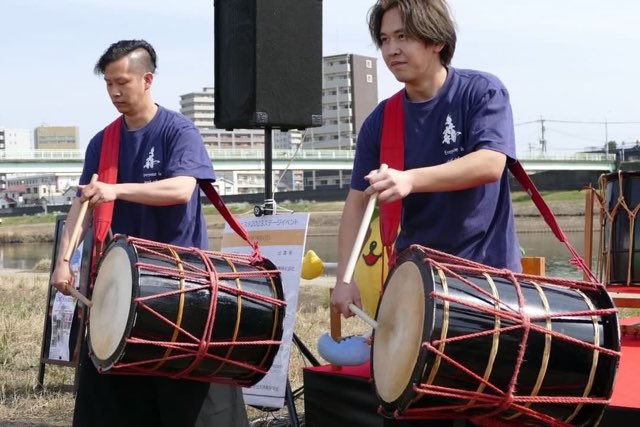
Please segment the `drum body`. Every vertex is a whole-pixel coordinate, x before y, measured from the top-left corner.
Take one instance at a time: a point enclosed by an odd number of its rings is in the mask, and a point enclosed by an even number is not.
[[[119,236],[115,237],[101,258],[92,295],[93,306],[89,318],[89,340],[92,361],[100,371],[118,374],[136,374],[164,376],[214,382],[227,382],[246,386],[255,384],[267,373],[279,348],[285,312],[280,274],[272,263],[265,259],[257,265],[241,254],[226,254],[179,247]]]
[[[597,422],[605,409],[605,403],[554,403],[554,398],[610,398],[617,369],[620,342],[617,316],[611,300],[602,286],[601,290],[577,289],[545,283],[547,278],[515,275],[488,267],[489,274],[480,269],[435,262],[419,247],[415,246],[402,253],[388,278],[377,313],[378,327],[374,334],[372,353],[372,375],[380,404],[385,415],[402,418],[403,414],[420,413],[426,418],[471,418],[489,414],[516,425],[544,425],[539,419],[547,417],[578,425]],[[588,314],[605,309],[607,315]],[[505,402],[505,396],[513,394],[513,401]],[[551,399],[542,403],[542,397]]]
[[[603,272],[601,279],[605,284],[615,284],[640,285],[640,226],[637,222],[637,215],[640,208],[640,171],[620,171],[619,172],[603,175],[600,180],[603,209],[605,214],[601,219],[601,245],[602,251],[599,258],[599,271]]]

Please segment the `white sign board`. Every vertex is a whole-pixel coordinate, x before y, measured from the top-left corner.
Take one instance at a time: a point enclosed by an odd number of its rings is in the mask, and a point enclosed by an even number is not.
[[[281,273],[281,278],[286,304],[286,311],[283,328],[282,344],[267,375],[253,387],[243,389],[245,404],[274,408],[280,408],[284,406],[290,352],[298,300],[298,293],[301,275],[301,266],[306,239],[309,213],[296,213],[294,214],[272,215],[239,218],[239,221],[248,232],[251,240],[255,240],[259,242],[261,254],[275,265]],[[227,224],[224,230],[222,240],[222,252],[250,253],[252,250],[247,243],[240,239],[234,231]]]
[[[69,345],[72,323],[74,318],[76,305],[76,298],[66,295],[56,291],[51,314],[51,335],[48,358],[52,360],[70,361],[70,352]],[[75,251],[70,261],[70,266],[75,278],[75,286],[78,290],[83,245],[82,241]]]

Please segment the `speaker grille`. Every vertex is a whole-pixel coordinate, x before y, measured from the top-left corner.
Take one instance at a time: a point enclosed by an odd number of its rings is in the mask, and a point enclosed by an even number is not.
[[[218,128],[260,128],[268,126],[276,128],[303,128],[321,125],[322,73],[322,0],[215,0],[215,123]]]

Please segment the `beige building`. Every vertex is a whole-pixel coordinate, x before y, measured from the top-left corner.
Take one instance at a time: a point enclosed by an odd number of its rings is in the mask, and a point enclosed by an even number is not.
[[[48,126],[44,125],[35,128],[34,135],[34,141],[35,149],[49,150],[64,149],[79,149],[79,131],[78,127],[70,126]]]

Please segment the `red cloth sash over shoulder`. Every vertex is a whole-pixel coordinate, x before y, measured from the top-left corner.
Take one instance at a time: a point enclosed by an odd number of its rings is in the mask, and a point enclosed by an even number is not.
[[[121,124],[124,117],[120,116],[105,128],[103,135],[99,165],[98,170],[98,180],[106,183],[113,184],[117,183],[118,171],[119,150],[121,135]],[[98,204],[94,209],[93,216],[94,238],[98,244],[104,243],[111,226],[113,215],[114,201]]]
[[[384,110],[380,156],[380,162],[387,164],[390,168],[401,171],[404,170],[404,115],[403,102],[404,88],[387,100]],[[394,243],[398,233],[398,228],[400,224],[402,211],[402,199],[397,201],[380,205],[380,225],[381,239],[388,258],[389,268],[395,264],[396,254],[394,247]]]

